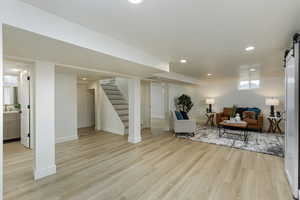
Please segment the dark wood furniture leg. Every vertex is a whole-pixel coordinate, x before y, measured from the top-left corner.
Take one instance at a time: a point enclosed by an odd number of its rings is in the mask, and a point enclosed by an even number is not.
[[[269,127],[268,131],[269,133],[273,133],[274,131],[274,121],[272,119],[268,119],[269,121]]]
[[[282,130],[281,130],[279,125],[282,119],[281,119],[277,121],[276,122],[275,132],[276,132],[276,128],[280,134],[282,134]]]

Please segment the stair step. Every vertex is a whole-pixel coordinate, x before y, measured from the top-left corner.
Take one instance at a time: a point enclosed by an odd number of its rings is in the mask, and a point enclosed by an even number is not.
[[[102,86],[107,87],[116,87],[118,86],[114,83],[109,83],[107,84],[102,84]]]
[[[104,84],[115,83],[116,80],[114,79],[104,79],[106,80],[101,80],[101,84]]]
[[[107,95],[110,100],[124,100],[123,96],[119,95]]]
[[[127,105],[128,103],[124,100],[110,100],[113,105]]]
[[[124,98],[121,92],[115,83],[115,81],[113,80],[109,80],[105,83],[101,84],[102,87],[105,93],[115,109],[119,116],[125,128],[125,132],[129,133],[128,132],[129,122],[129,117],[128,104],[126,100]]]
[[[122,116],[130,114],[129,113],[128,109],[123,109],[121,110],[116,110],[119,116]]]
[[[119,91],[118,87],[115,85],[102,85],[102,88],[105,90],[112,90]]]
[[[105,93],[108,95],[121,95],[122,96],[121,92],[118,90],[105,90]]]
[[[120,110],[127,110],[128,112],[128,105],[113,105],[114,107],[117,111]]]
[[[120,116],[120,117],[123,123],[124,122],[128,122],[129,118],[129,116],[127,115],[123,115],[125,116]]]

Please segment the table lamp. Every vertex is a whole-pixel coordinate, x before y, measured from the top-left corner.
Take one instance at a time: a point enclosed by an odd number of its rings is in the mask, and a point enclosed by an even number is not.
[[[212,105],[215,104],[215,100],[211,98],[207,99],[206,100],[206,104],[210,105],[209,106],[208,111],[210,114],[212,111]]]
[[[274,107],[279,105],[279,100],[275,98],[267,98],[265,103],[266,103],[267,106],[270,106],[270,116],[273,117],[275,116],[274,111]]]

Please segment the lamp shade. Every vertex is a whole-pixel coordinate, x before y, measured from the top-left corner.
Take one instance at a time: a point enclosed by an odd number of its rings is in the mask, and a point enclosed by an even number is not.
[[[272,106],[278,106],[279,104],[279,100],[274,98],[267,98],[265,102],[267,104],[265,105]]]
[[[211,98],[207,99],[206,100],[206,104],[215,104],[215,100]]]

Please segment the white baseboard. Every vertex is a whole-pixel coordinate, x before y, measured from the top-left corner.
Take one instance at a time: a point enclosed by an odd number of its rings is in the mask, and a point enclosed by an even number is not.
[[[135,144],[141,142],[142,141],[140,137],[138,138],[136,138],[128,137],[128,142]]]
[[[125,130],[123,129],[122,131],[124,132],[119,132],[119,130],[117,130],[110,128],[104,128],[100,130],[102,131],[114,134],[119,135],[124,135],[125,134]]]
[[[46,168],[40,169],[34,169],[34,179],[37,180],[41,179],[48,176],[52,175],[56,173],[56,165],[53,165]]]
[[[56,138],[56,143],[61,143],[69,141],[76,140],[78,139],[78,135],[74,135],[72,136],[68,136],[64,137]]]

